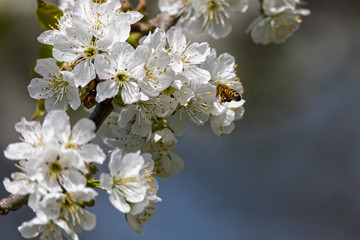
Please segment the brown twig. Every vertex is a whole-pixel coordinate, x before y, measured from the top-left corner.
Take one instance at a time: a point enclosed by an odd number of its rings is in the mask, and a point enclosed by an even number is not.
[[[129,10],[132,10],[133,8],[131,4],[128,0],[121,0],[121,10],[125,12]]]
[[[29,195],[12,194],[5,198],[0,201],[0,215],[6,215],[11,211],[15,211],[21,208],[21,207],[27,203]]]
[[[141,12],[145,10],[146,6],[146,0],[138,0],[138,4],[135,10]]]
[[[150,19],[148,23],[142,22],[138,22],[132,25],[131,31],[140,33],[144,36],[148,34],[150,31],[154,31],[156,28],[160,28],[165,30],[166,31],[176,24],[179,18],[179,17],[169,15],[168,13],[164,12],[162,13],[158,13],[154,18]]]
[[[108,99],[98,104],[97,104],[94,110],[89,118],[90,119],[94,121],[96,125],[96,130],[94,131],[97,131],[105,120],[113,110],[112,99]]]

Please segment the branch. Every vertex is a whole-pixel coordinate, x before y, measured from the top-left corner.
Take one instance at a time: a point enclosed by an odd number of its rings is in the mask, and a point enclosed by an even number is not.
[[[24,205],[27,204],[28,199],[29,195],[14,194],[10,194],[9,196],[0,200],[0,215],[6,215],[11,211],[15,211],[19,209]],[[94,111],[93,112],[89,118],[89,119],[93,120],[96,126],[96,130],[94,131],[97,131],[108,116],[113,110],[112,99],[108,99],[103,102],[97,104]]]
[[[102,124],[113,110],[112,99],[109,99],[97,104],[94,110],[89,118],[90,119],[94,121],[96,125],[96,129],[95,132],[98,131],[98,130]]]
[[[29,195],[11,194],[6,198],[3,198],[0,202],[0,215],[6,215],[11,211],[15,211],[19,209],[24,205],[27,203]]]
[[[138,0],[138,4],[135,10],[140,12],[143,11],[146,7],[146,0]]]
[[[125,12],[131,10],[132,10],[132,6],[130,2],[127,0],[121,0],[121,10]]]
[[[149,31],[153,31],[157,28],[160,28],[165,30],[166,31],[176,24],[179,19],[181,15],[177,17],[176,16],[172,16],[165,12],[162,12],[157,14],[154,18],[150,19],[148,23],[142,22],[138,22],[132,25],[132,27],[131,31],[134,32],[138,32],[142,34],[143,36],[148,35]]]

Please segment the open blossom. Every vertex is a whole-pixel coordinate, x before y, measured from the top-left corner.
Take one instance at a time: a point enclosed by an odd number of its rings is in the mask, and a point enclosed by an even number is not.
[[[109,33],[102,39],[93,38],[93,34],[89,30],[85,22],[79,20],[74,22],[72,26],[66,29],[66,34],[56,36],[54,43],[53,54],[54,58],[59,61],[72,63],[73,67],[73,72],[76,78],[75,81],[75,85],[84,87],[86,85],[97,76],[96,75],[94,65],[95,57],[99,55],[105,55],[105,52],[109,50],[114,41],[113,36]]]
[[[34,181],[47,183],[48,187],[56,190],[62,187],[69,190],[86,185],[86,179],[83,174],[89,173],[86,164],[92,162],[101,164],[105,160],[105,155],[100,147],[94,144],[87,143],[95,137],[95,125],[90,119],[81,119],[74,127],[72,131],[70,126],[69,119],[65,112],[58,110],[53,110],[47,114],[42,125],[36,121],[29,122],[24,119],[21,122],[16,124],[16,130],[22,134],[23,142],[10,144],[4,152],[6,157],[15,160],[21,160],[20,166],[24,173],[18,173],[13,175],[15,181],[11,182],[7,180],[4,182],[10,191],[22,194],[24,188],[28,185],[29,193],[34,186]]]
[[[74,7],[75,7],[76,1],[78,0],[59,0],[59,8],[63,11],[67,11]]]
[[[56,192],[43,188],[42,184],[39,184],[35,193],[30,195],[28,202],[28,204],[38,216],[29,222],[25,222],[18,228],[24,238],[35,237],[39,235],[41,239],[62,239],[62,234],[68,239],[78,239],[76,232],[81,232],[84,230],[92,230],[96,224],[96,216],[82,207],[83,203],[93,200],[97,193],[93,190],[89,188],[80,188],[71,192],[63,193],[62,190]]]
[[[120,127],[118,123],[119,115],[120,114],[112,112],[109,116],[106,121],[106,123],[110,128],[110,129],[115,136],[114,138],[105,138],[104,140],[107,145],[115,149],[115,148],[119,148],[123,150],[125,152],[134,152],[141,149],[142,146],[145,140],[145,138],[135,134],[131,132],[132,126],[133,125],[129,122],[125,127]]]
[[[189,100],[185,105],[180,105],[174,115],[174,118],[170,121],[170,126],[176,135],[184,135],[186,128],[186,122],[188,118],[191,121],[196,125],[203,125],[209,118],[210,114],[212,110],[212,105],[215,100],[215,86],[211,84],[191,84],[191,88],[194,93],[194,97]]]
[[[244,102],[244,100],[237,102],[226,103],[224,104],[214,103],[214,109],[215,107],[217,113],[216,115],[212,115],[210,119],[210,126],[215,135],[220,136],[222,135],[220,134],[229,134],[234,130],[235,126],[234,121],[241,119],[244,113],[244,109],[242,106]]]
[[[124,42],[125,43],[115,43],[109,56],[97,56],[95,62],[95,67],[98,75],[101,80],[104,80],[97,85],[97,91],[96,100],[100,102],[108,98],[115,97],[121,88],[121,100],[126,104],[130,104],[140,100],[140,89],[137,82],[140,79],[144,78],[146,74],[144,66],[145,65],[145,61],[150,54],[150,49],[145,46],[140,46],[135,49],[129,44]]]
[[[57,221],[49,220],[42,220],[37,217],[27,222],[23,222],[21,226],[18,227],[19,232],[21,233],[22,237],[26,238],[30,238],[32,239],[38,236],[40,240],[54,239],[59,240],[63,239],[63,235],[69,240],[77,240],[79,239],[77,235],[69,226],[64,220],[55,220]]]
[[[55,133],[53,129],[52,120],[53,120],[50,116],[46,116],[44,120],[42,126],[39,122],[33,121],[28,121],[24,118],[21,119],[21,122],[15,123],[15,130],[21,134],[21,142],[9,144],[4,153],[5,157],[12,160],[21,160],[30,158],[43,150],[44,145],[51,143],[55,141]]]
[[[94,2],[90,0],[78,0],[74,8],[65,13],[63,17],[59,20],[59,24],[52,30],[47,31],[40,35],[38,39],[42,43],[54,46],[53,51],[53,57],[57,60],[65,63],[66,69],[72,72],[75,77],[75,86],[85,87],[90,81],[94,79],[96,75],[94,64],[95,57],[99,55],[107,55],[107,53],[115,42],[125,42],[129,36],[130,32],[130,25],[138,21],[143,17],[141,13],[134,11],[123,14],[120,10],[121,5],[119,0],[109,0],[102,4]]]
[[[118,123],[120,127],[125,128],[130,121],[132,122],[131,132],[140,136],[145,137],[150,136],[152,131],[151,126],[153,122],[161,118],[166,118],[170,116],[174,112],[177,105],[176,101],[172,98],[166,95],[161,95],[146,101],[141,101],[135,104],[124,106],[126,107],[122,108],[119,116]]]
[[[80,106],[80,102],[79,91],[75,83],[75,78],[72,72],[61,71],[52,57],[47,59],[39,59],[36,64],[35,71],[40,74],[43,78],[34,78],[28,87],[29,92],[31,97],[37,99],[45,99],[45,107],[47,111],[55,109],[67,110],[69,105],[75,110]]]
[[[156,213],[156,209],[155,209],[154,205],[148,205],[143,211],[137,214],[133,214],[129,213],[126,214],[126,219],[128,223],[132,230],[138,233],[141,233],[143,230],[143,224],[146,223],[150,222],[152,218]]]
[[[112,153],[109,164],[110,174],[102,173],[100,179],[100,186],[105,189],[106,189],[109,194],[109,199],[115,208],[122,212],[126,213],[130,212],[131,208],[128,202],[135,203],[139,203],[144,201],[146,197],[149,185],[147,180],[150,176],[148,171],[142,171],[147,158],[151,158],[150,154],[142,154],[141,156],[139,151],[135,153],[128,153],[123,156],[120,149],[115,149]]]
[[[166,42],[166,35],[164,30],[157,28],[153,33],[149,33],[149,35],[141,39],[140,38],[140,43],[150,48],[151,50],[151,54],[147,60],[145,66],[146,74],[143,79],[139,79],[138,83],[141,89],[142,93],[149,97],[153,97],[158,96],[161,92],[169,87],[174,80],[175,74],[173,70],[169,66],[171,59],[167,53],[165,48]]]
[[[158,5],[161,12],[166,12],[170,14],[171,15],[179,15],[183,13],[189,6],[190,5],[189,0],[159,0]]]
[[[296,9],[296,4],[300,1],[296,0],[264,0],[262,4],[263,14],[259,17],[250,25],[248,29],[254,42],[264,44],[274,43],[278,44],[283,42],[289,37],[298,29],[302,21],[301,16],[305,16],[310,14],[310,11],[306,9]]]
[[[92,141],[96,136],[95,131],[96,127],[94,122],[92,120],[85,118],[80,119],[74,126],[71,130],[71,128],[69,116],[65,112],[61,111],[53,111],[48,113],[47,117],[52,120],[53,129],[56,139],[57,143],[61,145],[61,147],[78,155],[83,162],[88,163],[92,162],[95,163],[102,164],[105,159],[105,154],[99,146],[88,142]]]
[[[195,81],[199,83],[207,83],[210,78],[209,72],[205,70],[197,67],[206,60],[206,56],[210,54],[210,49],[208,43],[204,42],[199,44],[200,43],[188,43],[184,34],[180,28],[172,27],[167,33],[167,38],[169,45],[170,49],[169,49],[172,60],[170,65],[177,75],[178,74],[182,73],[185,77],[191,81]]]
[[[204,69],[210,73],[211,77],[209,81],[212,84],[216,85],[220,84],[224,84],[230,87],[235,90],[241,95],[243,92],[243,87],[241,82],[236,73],[236,69],[235,58],[228,53],[224,53],[217,57],[216,50],[212,48],[211,54],[207,58],[205,62],[200,67]]]
[[[85,187],[86,183],[86,177],[81,173],[87,173],[87,169],[83,161],[81,161],[80,157],[73,152],[66,151],[59,148],[57,145],[49,146],[45,148],[43,153],[36,156],[36,160],[31,161],[34,163],[28,165],[25,171],[32,181],[42,182],[43,181],[46,183],[47,187],[56,191],[62,187],[69,191],[81,187]]]
[[[61,220],[65,220],[75,232],[81,232],[84,230],[92,230],[96,224],[96,215],[84,209],[83,204],[92,200],[94,200],[97,195],[96,191],[88,187],[78,188],[68,192],[64,193],[61,190],[57,192],[50,191],[39,184],[39,187],[35,193],[35,194],[30,195],[28,203],[32,210],[36,213],[37,217],[43,220],[50,220],[54,221]]]
[[[172,177],[174,173],[178,173],[184,170],[184,166],[185,164],[183,159],[177,154],[173,152],[165,153],[154,152],[153,154],[152,152],[152,157],[154,160],[154,166],[155,172],[157,177],[164,179]]]
[[[185,25],[187,29],[194,33],[200,33],[207,29],[209,35],[215,39],[225,38],[230,33],[232,29],[231,20],[229,15],[230,11],[236,11],[245,12],[247,9],[249,4],[249,0],[193,0],[192,7],[195,9],[194,14],[188,21]]]

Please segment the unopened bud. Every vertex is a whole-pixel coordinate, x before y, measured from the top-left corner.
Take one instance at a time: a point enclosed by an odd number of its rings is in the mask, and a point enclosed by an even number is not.
[[[94,106],[95,104],[96,106],[96,99],[95,101],[96,95],[96,91],[92,91],[94,92],[89,93],[85,98],[83,101],[83,106],[89,109],[90,108]]]

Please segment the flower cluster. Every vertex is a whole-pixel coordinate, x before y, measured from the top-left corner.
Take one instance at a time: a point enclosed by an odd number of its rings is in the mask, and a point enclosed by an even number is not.
[[[15,194],[29,194],[29,205],[37,215],[34,219],[21,225],[19,229],[24,237],[33,237],[61,239],[63,235],[70,239],[77,239],[77,233],[95,228],[96,222],[95,215],[85,210],[85,206],[90,206],[97,194],[92,188],[98,188],[106,191],[113,206],[125,214],[130,227],[137,232],[142,232],[143,224],[148,222],[155,213],[154,203],[162,201],[157,195],[159,187],[154,175],[161,178],[168,178],[184,169],[184,160],[173,151],[177,144],[176,137],[185,133],[187,120],[200,126],[210,120],[211,128],[216,135],[229,134],[234,128],[234,121],[242,117],[244,100],[242,98],[243,88],[235,70],[236,66],[234,58],[227,53],[219,55],[205,42],[200,43],[188,41],[180,28],[173,27],[166,31],[159,28],[140,39],[136,48],[127,42],[130,35],[131,25],[139,21],[143,16],[137,11],[122,12],[120,1],[110,0],[99,3],[89,0],[63,1],[64,14],[53,29],[44,32],[37,38],[41,43],[52,46],[52,58],[38,59],[34,71],[40,75],[30,82],[28,89],[31,97],[44,100],[44,107],[48,113],[43,124],[24,120],[16,125],[16,130],[22,134],[22,142],[9,145],[5,152],[7,158],[20,161],[21,172],[12,174],[12,181],[6,178],[4,183],[8,191]],[[71,131],[69,118],[65,112],[69,106],[76,111],[82,104],[86,107],[109,100],[114,104],[114,110],[105,121],[115,135],[105,138],[105,143],[111,147],[109,167],[110,173],[101,173],[99,181],[94,178],[97,169],[92,163],[102,164],[106,157],[100,146],[88,143],[95,138],[95,123],[88,119],[81,119]]]
[[[190,32],[196,34],[207,31],[210,36],[216,39],[223,38],[229,35],[232,29],[230,12],[246,12],[249,6],[249,0],[159,0],[159,7],[161,11],[179,17],[178,25]],[[263,44],[276,43],[282,43],[298,29],[301,22],[301,15],[305,16],[310,14],[310,11],[306,9],[297,9],[297,5],[302,2],[299,0],[259,0],[260,4],[260,10],[261,16],[254,20],[248,29],[254,42]]]
[[[240,12],[244,13],[248,8],[249,0],[159,0],[159,8],[162,12],[166,12],[172,15],[180,16],[179,23],[186,30],[196,34],[207,31],[210,36],[216,39],[224,38],[229,35],[232,29],[230,14],[230,12]]]
[[[298,29],[301,22],[301,15],[305,16],[310,14],[310,11],[307,9],[297,9],[297,5],[302,1],[298,0],[263,0],[261,7],[261,16],[256,19],[251,24],[248,29],[254,42],[263,44],[276,43],[282,43],[289,37]]]
[[[136,232],[141,232],[145,223],[150,221],[155,212],[154,204],[162,201],[157,195],[159,187],[156,177],[166,179],[183,170],[185,161],[174,151],[178,143],[177,136],[185,134],[187,122],[200,126],[209,121],[212,132],[218,136],[231,133],[235,126],[234,122],[244,115],[243,85],[237,75],[234,57],[227,53],[218,54],[208,43],[188,41],[183,30],[194,32],[206,31],[214,38],[226,37],[231,31],[229,11],[236,8],[243,13],[248,8],[249,0],[237,0],[236,4],[226,0],[159,0],[160,10],[179,17],[179,26],[166,30],[154,27],[150,33],[142,33],[135,45],[129,38],[133,24],[139,24],[143,16],[139,11],[122,12],[120,0],[95,1],[91,0],[62,0],[60,6],[63,12],[56,25],[39,36],[38,41],[52,48],[52,57],[37,60],[35,71],[39,76],[33,78],[28,86],[30,97],[44,101],[44,108],[48,112],[42,124],[23,118],[15,127],[22,137],[19,143],[10,144],[5,151],[5,156],[12,160],[20,160],[18,166],[21,171],[12,174],[12,180],[5,178],[4,185],[9,192],[14,194],[29,195],[28,204],[37,215],[33,220],[23,223],[19,228],[22,235],[27,238],[38,236],[42,239],[62,239],[62,235],[70,239],[78,239],[77,233],[95,228],[96,216],[85,209],[92,206],[97,193],[94,188],[101,189],[108,193],[110,202],[116,209],[125,214],[129,226]],[[282,42],[298,28],[301,21],[299,16],[309,14],[308,10],[298,9],[299,0],[262,0],[260,10],[261,16],[248,28],[255,42],[265,44]],[[109,173],[102,173],[95,179],[98,169],[94,164],[102,164],[107,156],[98,145],[90,143],[96,136],[95,132],[99,125],[88,119],[80,119],[71,130],[68,114],[64,112],[70,107],[75,110],[82,105],[87,108],[103,102],[113,104],[113,112],[106,114],[104,127],[110,128],[113,136],[101,136],[109,147]]]
[[[55,110],[48,113],[42,125],[34,121],[28,121],[24,118],[14,126],[22,137],[22,142],[10,144],[4,152],[6,157],[12,160],[20,160],[18,166],[21,171],[12,174],[12,182],[7,178],[3,179],[5,187],[10,193],[23,195],[30,194],[28,204],[37,215],[34,219],[21,225],[18,229],[24,237],[28,238],[40,235],[40,238],[61,239],[62,233],[70,239],[77,239],[76,232],[94,229],[96,222],[96,216],[84,209],[85,205],[91,203],[98,193],[87,186],[88,179],[91,174],[92,163],[102,164],[105,159],[105,155],[99,146],[88,142],[95,138],[95,123],[88,119],[80,119],[71,130],[69,119],[66,113],[60,110]]]

